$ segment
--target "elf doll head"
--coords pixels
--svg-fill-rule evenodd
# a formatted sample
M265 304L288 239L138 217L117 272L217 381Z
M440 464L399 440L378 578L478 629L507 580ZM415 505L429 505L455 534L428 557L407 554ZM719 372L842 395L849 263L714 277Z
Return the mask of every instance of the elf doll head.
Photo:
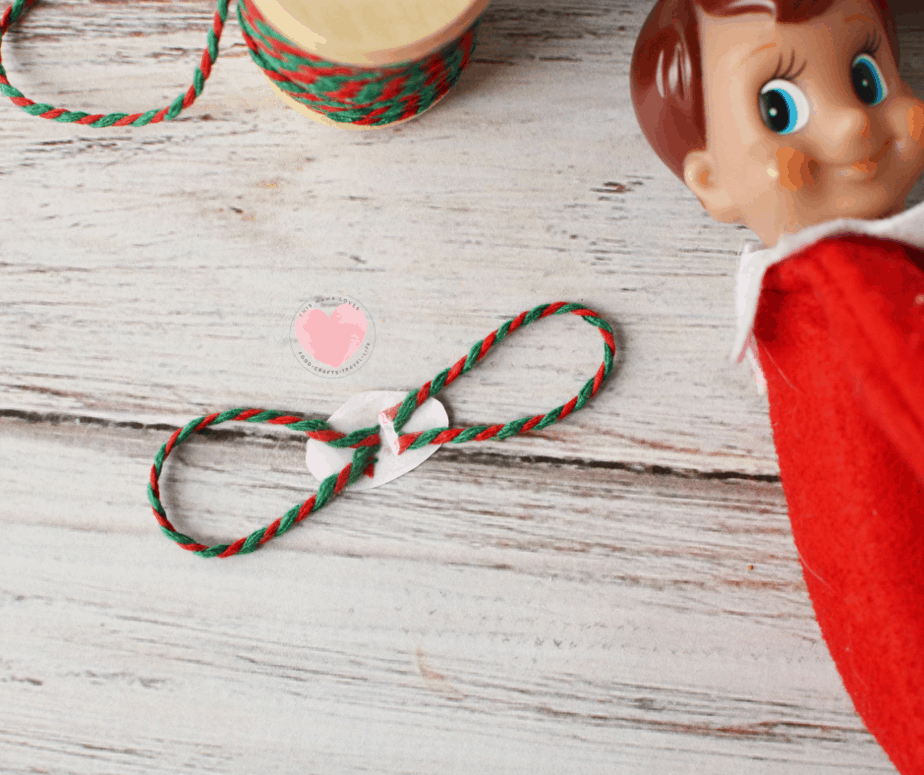
M768 247L774 245L780 236L820 222L844 217L876 220L902 211L908 193L924 169L924 104L916 98L898 73L898 49L894 20L884 0L659 0L643 27L632 58L632 96L643 133L661 158L688 186L715 220L747 224Z

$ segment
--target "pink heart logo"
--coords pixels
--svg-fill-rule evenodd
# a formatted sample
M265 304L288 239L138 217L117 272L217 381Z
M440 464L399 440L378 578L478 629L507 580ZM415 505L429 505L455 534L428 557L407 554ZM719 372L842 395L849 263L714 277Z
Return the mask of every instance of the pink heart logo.
M364 340L367 328L367 321L363 312L348 304L341 304L329 315L315 307L299 318L295 325L296 335L299 343L315 359L334 368L339 367L355 353Z

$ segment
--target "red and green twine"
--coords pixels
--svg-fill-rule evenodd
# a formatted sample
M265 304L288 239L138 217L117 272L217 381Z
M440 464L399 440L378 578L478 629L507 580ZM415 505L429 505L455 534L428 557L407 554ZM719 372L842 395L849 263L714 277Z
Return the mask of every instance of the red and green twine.
M272 82L291 98L337 122L368 126L388 124L416 116L440 99L458 80L474 49L478 22L468 29L462 37L421 61L379 68L363 69L323 60L307 53L269 25L250 0L238 0L238 20L252 58Z
M218 0L217 10L207 37L207 44L200 61L194 72L193 81L187 91L179 95L167 106L142 113L123 113L95 114L58 108L46 103L37 103L26 97L10 83L0 57L0 92L30 115L63 123L75 123L96 128L115 126L141 126L175 119L182 111L190 106L202 92L205 82L218 55L218 43L228 14L228 0ZM7 31L36 0L14 0L13 4L7 8L0 19L0 46Z
M269 25L250 0L238 0L237 13L243 36L253 60L273 83L294 100L336 122L368 126L386 125L418 115L442 97L456 82L470 59L475 43L478 21L458 40L420 61L379 68L362 68L326 61L303 50ZM141 113L121 113L95 114L58 108L46 103L32 101L10 83L0 56L0 92L28 114L63 123L75 123L96 128L146 125L174 119L198 98L218 56L218 43L228 15L228 0L218 0L207 42L189 88L164 107ZM0 18L0 52L4 35L37 0L14 0Z
M148 498L155 516L164 534L183 548L203 557L228 557L252 552L274 538L283 534L323 507L364 474L371 474L381 442L377 426L363 428L346 435L333 430L326 421L306 419L281 412L255 409L232 409L199 418L176 430L158 452L151 470ZM613 330L607 322L593 311L578 304L558 302L536 307L513 318L472 347L466 356L418 389L410 391L402 402L390 411L401 451L436 444L503 439L532 430L542 430L582 408L597 392L613 371L615 348ZM238 421L281 425L338 448L354 448L352 461L338 473L327 477L312 496L271 523L229 544L206 545L178 531L169 520L160 498L159 481L165 460L173 450L192 435L212 426L229 421ZM440 428L412 434L401 434L401 430L419 406L478 364L493 347L515 331L540 319L560 314L574 314L599 330L604 342L603 361L592 378L586 381L576 396L545 414L522 418L503 424L475 426L467 428Z

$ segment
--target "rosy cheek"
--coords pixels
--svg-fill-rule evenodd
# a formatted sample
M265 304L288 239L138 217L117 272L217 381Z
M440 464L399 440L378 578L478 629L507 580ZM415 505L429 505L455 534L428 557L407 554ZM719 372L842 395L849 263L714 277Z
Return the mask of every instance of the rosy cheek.
M777 149L776 156L778 164L780 184L788 190L795 192L816 184L818 180L819 164L816 160L793 148L784 148Z
M909 132L913 140L924 148L924 106L920 103L916 103L908 112L907 117L907 124Z

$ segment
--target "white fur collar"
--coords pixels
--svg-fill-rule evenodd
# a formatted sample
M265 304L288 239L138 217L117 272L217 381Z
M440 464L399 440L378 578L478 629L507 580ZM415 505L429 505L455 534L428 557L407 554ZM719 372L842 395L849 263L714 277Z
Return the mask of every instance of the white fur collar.
M752 329L764 275L768 268L812 243L833 235L849 233L888 238L924 249L924 201L914 207L896 216L887 219L872 221L852 219L841 219L822 223L805 229L795 234L782 237L774 248L766 248L755 242L745 244L739 256L739 264L736 281L737 330L730 358L731 362L740 362L752 349ZM758 379L759 386L762 380L761 374Z

